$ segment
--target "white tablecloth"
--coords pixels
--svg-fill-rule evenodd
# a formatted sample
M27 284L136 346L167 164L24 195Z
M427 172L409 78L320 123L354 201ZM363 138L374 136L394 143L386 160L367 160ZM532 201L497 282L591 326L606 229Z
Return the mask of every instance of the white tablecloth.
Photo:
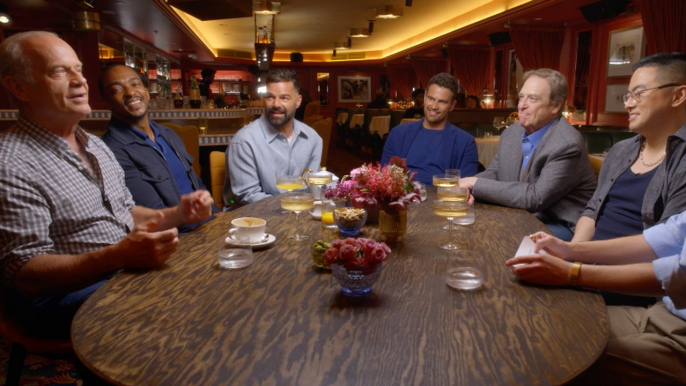
M404 118L400 121L399 125L400 125L416 121L420 120L419 119L413 118Z
M369 130L370 133L376 132L382 137L389 132L390 128L390 116L376 116L372 118L370 123Z
M336 122L337 124L342 125L346 122L348 117L348 113L346 112L341 112L338 116Z
M500 137L480 138L476 138L476 142L479 162L486 167L488 167L495 156L497 152L499 145L500 141Z
M364 122L364 114L353 114L353 115L350 122L350 128L354 128L357 124L358 125L361 127L363 126Z

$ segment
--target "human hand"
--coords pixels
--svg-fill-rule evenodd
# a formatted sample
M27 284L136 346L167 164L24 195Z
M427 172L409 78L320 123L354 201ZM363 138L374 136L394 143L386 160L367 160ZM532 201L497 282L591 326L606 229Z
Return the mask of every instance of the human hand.
M566 260L570 254L570 250L569 243L555 237L544 232L538 232L529 236L535 243L533 251L537 253L544 249L548 253L553 256Z
M465 178L460 178L459 185L461 187L462 187L466 188L470 190L470 192L472 191L475 184L478 179L477 177L463 177Z
M116 249L116 258L121 260L121 268L156 268L162 266L176 249L179 243L177 228L172 228L157 232L156 230L164 220L164 214L158 210L155 216L146 221L136 225L132 231L121 241L115 245Z
M181 219L181 223L184 224L194 223L202 221L208 218L212 215L212 207L213 199L209 192L205 190L199 190L182 196L178 208L179 218Z
M572 268L572 263L563 260L545 253L531 255L524 255L512 258L505 262L505 266L514 266L513 271L517 276L521 280L537 284L553 286L562 286L569 285Z

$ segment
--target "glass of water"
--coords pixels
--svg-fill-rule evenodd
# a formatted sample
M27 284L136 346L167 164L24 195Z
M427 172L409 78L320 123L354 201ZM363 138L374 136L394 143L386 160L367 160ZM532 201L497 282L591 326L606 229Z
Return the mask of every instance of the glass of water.
M245 267L253 263L253 255L252 246L249 237L246 235L231 235L227 234L219 241L218 256L218 263L220 268L225 269L233 269Z
M448 259L445 272L446 284L451 287L458 290L472 290L480 288L483 284L484 279L483 274L472 257L469 251L461 250L456 253L451 255Z

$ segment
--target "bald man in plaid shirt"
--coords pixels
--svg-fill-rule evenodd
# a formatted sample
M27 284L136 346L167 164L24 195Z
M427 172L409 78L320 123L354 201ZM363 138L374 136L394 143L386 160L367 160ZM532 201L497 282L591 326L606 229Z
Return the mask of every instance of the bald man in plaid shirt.
M207 191L197 191L184 196L177 207L155 210L136 206L124 182L124 173L112 153L99 139L80 128L77 122L91 111L88 102L88 85L82 73L82 64L71 47L53 33L35 31L13 35L0 44L0 79L19 111L19 119L11 129L0 137L0 282L6 307L22 326L32 332L51 336L68 334L71 319L82 302L118 270L129 268L154 268L162 266L179 244L176 226L184 223L201 221L210 216L212 199Z

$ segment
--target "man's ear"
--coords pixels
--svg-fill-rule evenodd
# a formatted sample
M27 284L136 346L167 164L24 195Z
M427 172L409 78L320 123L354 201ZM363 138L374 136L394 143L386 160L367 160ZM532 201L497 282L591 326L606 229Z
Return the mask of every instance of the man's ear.
M19 81L16 76L10 75L3 78L3 84L8 91L17 99L24 102L28 102L28 95L26 87L27 86L26 82Z
M673 95L672 104L673 107L677 107L680 105L683 107L686 103L686 86L679 86Z

